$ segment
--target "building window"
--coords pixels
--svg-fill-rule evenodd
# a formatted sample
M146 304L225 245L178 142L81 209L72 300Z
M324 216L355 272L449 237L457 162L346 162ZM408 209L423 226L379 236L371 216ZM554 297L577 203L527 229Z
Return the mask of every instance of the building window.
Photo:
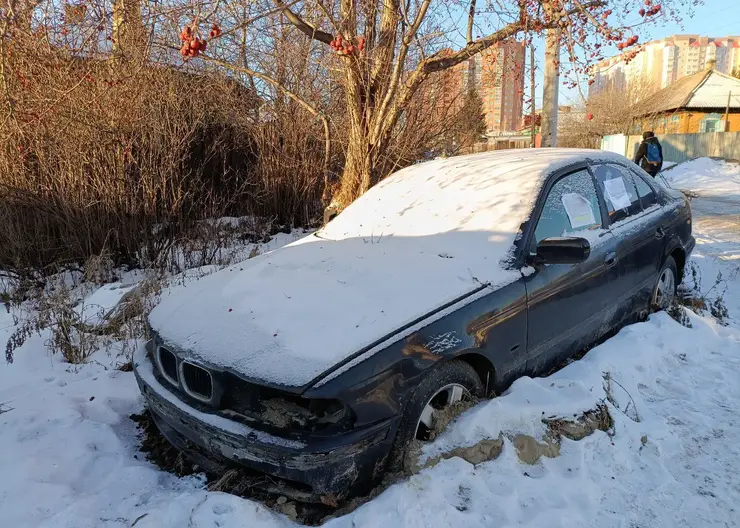
M717 132L721 131L721 123L722 117L718 114L708 114L701 120L699 128L699 132Z
M670 120L669 124L668 133L677 133L679 132L680 124L680 116L678 115L673 115Z

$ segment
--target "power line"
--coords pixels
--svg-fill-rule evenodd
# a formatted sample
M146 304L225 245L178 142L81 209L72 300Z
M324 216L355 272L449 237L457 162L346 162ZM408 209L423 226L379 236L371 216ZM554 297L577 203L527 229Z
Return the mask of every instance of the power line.
M740 21L735 21L713 29L716 31L717 31L730 26L736 25L740 25Z

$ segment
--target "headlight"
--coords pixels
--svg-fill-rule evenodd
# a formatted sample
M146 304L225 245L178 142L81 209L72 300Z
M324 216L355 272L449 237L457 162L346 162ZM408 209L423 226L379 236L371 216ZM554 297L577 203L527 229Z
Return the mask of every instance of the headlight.
M309 399L290 393L250 383L229 374L221 404L221 413L233 419L240 419L255 427L263 424L269 428L284 429L300 432L310 432L326 430L341 431L351 429L354 423L354 413L341 400L327 399Z

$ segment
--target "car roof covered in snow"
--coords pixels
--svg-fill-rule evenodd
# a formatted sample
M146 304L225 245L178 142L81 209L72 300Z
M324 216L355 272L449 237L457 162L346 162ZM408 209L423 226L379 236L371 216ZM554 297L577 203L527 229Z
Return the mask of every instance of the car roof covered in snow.
M485 286L496 288L518 280L521 271L507 268L506 264L521 225L529 217L539 190L549 174L586 158L625 162L623 156L594 150L536 149L499 151L437 160L408 167L389 177L354 202L322 230L289 245L228 268L166 294L150 316L150 323L165 343L204 363L236 372L249 379L297 388L306 385L331 368L387 335L437 309Z

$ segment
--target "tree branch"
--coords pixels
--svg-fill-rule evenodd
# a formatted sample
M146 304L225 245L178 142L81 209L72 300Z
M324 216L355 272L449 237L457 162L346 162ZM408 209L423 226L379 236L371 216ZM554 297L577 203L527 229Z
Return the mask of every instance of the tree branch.
M457 65L496 44L512 37L525 30L531 25L526 16L524 20L520 19L489 35L474 41L461 50L448 55L436 54L422 61L415 70L411 73L402 89L388 109L381 127L377 134L381 137L389 134L421 85L430 74L448 69ZM581 12L585 8L604 6L604 0L594 0L567 12L566 16L570 16ZM559 20L541 24L543 28L553 27L559 24Z
M235 33L240 30L243 30L252 25L256 22L262 19L273 15L299 2L299 0L291 0L287 5L283 5L263 12L251 18L247 18L246 5L243 12L241 15L243 20L243 21L226 30L221 33L221 38ZM232 13L232 17L236 15Z
M473 32L474 20L475 14L476 0L471 0L469 11L467 31L467 44L470 45L473 41Z
M519 33L525 29L526 25L523 21L518 20L487 36L474 41L461 50L446 56L437 54L422 62L420 66L427 73L432 73L450 68L468 59L490 47ZM599 7L605 5L604 0L597 0L580 5L576 8L569 10L565 16L568 17L583 12L586 8ZM543 28L550 28L558 25L558 21L541 24Z
M403 36L398 54L387 92L381 104L376 121L376 126L374 132L375 137L378 137L382 129L382 123L395 96L401 79L403 74L403 69L406 59L409 47L425 17L432 0L423 0L414 20L411 24L408 30Z
M421 69L427 74L451 68L459 64L498 43L514 36L525 29L523 24L519 22L515 22L510 24L499 30L483 38L474 41L461 50L448 55L443 55L437 54L429 58L420 65Z
M295 13L281 0L275 0L276 5L281 8L287 19L298 29L310 38L320 41L328 45L333 39L333 36L329 33L320 30L315 26L307 22L301 17Z
M283 83L265 74L253 70L245 66L237 66L231 63L203 55L200 57L205 60L229 70L258 78L276 87L288 97L297 103L305 109L312 115L321 120L324 129L325 143L325 152L323 164L324 179L326 184L328 184L331 140L329 123L326 115L300 96L286 87Z
M382 78L387 74L394 55L398 30L398 21L400 10L399 0L385 0L381 2L382 8L382 12L380 16L380 24L378 30L378 36L373 55L373 67L371 72L371 76L373 88L377 88Z
M588 10L587 8L592 7L598 7L604 5L604 2L593 2L583 5L577 0L573 0L575 5L579 8L580 12L585 15L595 28L606 37L608 37L609 33L595 18Z

